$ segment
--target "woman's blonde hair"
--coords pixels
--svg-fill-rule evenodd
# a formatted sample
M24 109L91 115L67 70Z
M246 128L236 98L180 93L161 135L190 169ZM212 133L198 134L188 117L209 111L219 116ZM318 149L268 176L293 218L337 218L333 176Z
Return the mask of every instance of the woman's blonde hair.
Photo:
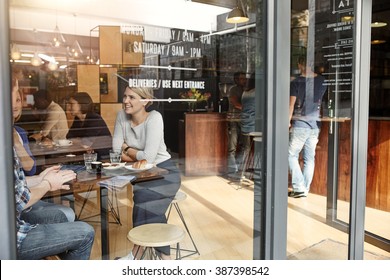
M15 70L12 71L11 91L11 95L15 87L19 87L18 81L21 77L21 71ZM21 117L22 113L22 110L21 110L18 116L14 118L14 123L18 121ZM19 97L23 100L23 95L20 89L20 87L18 90Z
M152 88L144 87L129 87L128 85L127 89L128 88L137 94L143 99L154 99L154 93ZM146 108L153 104L153 103L154 102L150 101L145 105L145 109Z

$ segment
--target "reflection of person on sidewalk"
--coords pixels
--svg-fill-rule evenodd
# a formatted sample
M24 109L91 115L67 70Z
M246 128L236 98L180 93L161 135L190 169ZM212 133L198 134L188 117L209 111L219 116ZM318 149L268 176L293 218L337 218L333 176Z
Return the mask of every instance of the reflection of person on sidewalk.
M242 107L241 99L247 80L245 72L235 72L234 75L234 81L236 85L230 88L229 93L229 109L227 114L228 124L228 172L231 176L238 171L238 165L236 152L238 151L237 147L241 145L240 134L241 136L240 115Z
M241 125L241 136L243 151L243 155L250 155L251 146L250 133L255 132L255 75L253 72L247 82L247 85L244 92L243 91L242 100Z
M309 194L310 186L314 174L315 156L315 151L318 140L320 129L320 112L321 102L326 89L324 82L324 77L313 72L311 62L307 63L305 57L298 58L298 65L301 75L290 82L290 127L289 154L288 156L293 190L288 193L289 196L294 198L305 197ZM299 155L303 149L303 171L299 162Z

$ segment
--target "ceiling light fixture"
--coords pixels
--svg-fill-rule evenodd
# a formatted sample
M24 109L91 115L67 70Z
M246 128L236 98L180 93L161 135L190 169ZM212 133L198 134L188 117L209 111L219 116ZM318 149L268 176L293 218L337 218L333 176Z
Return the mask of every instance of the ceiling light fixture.
M245 9L240 8L239 6L243 7L242 6L241 0L237 0L237 6L228 13L226 20L226 22L231 23L237 24L238 23L243 23L249 21L249 18L244 10ZM241 5L239 4L241 3Z
M11 47L11 59L14 60L19 60L21 58L21 54L19 49L16 44L12 44Z
M374 45L382 44L386 43L386 40L379 39L375 39L371 41L371 44Z
M40 66L43 62L41 58L39 57L38 52L35 52L33 57L31 59L31 61L30 61L33 66Z
M59 27L58 26L58 10L57 5L58 7L58 0L57 0L56 5L56 25L54 31L53 46L57 48L61 46L61 45L66 43L66 41L64 37L60 31Z
M14 43L11 44L10 53L11 59L15 61L15 60L19 60L21 58L21 54L20 50L16 44ZM15 35L15 18L14 9L13 12L12 16L13 22L12 36L11 39L14 40L16 40Z
M58 26L56 23L56 26L54 30L54 34L53 43L54 47L59 47L66 42L65 38L64 37L60 31Z
M71 55L76 58L78 58L82 53L83 55L83 51L77 39L75 39L75 40L71 47ZM75 14L73 14L74 18L74 36L77 36L76 28L77 24L76 23L76 19L77 15Z
M58 69L58 66L57 61L56 63L54 56L53 59L55 61L50 61L48 65L48 69L52 71L54 71Z
M344 22L350 22L354 21L354 17L351 15L345 15L341 17L341 21Z
M372 28L376 28L383 27L387 26L387 23L386 22L378 21L374 21L376 22L372 22L371 25Z
M83 54L83 51L77 39L76 39L73 44L71 48L71 52L72 56L77 58L78 57L82 54Z
M41 58L40 58L38 54L37 47L36 48L34 55L31 59L30 61L33 66L40 66L43 62ZM33 30L34 34L34 38L35 44L37 40L36 39L37 30L34 28Z

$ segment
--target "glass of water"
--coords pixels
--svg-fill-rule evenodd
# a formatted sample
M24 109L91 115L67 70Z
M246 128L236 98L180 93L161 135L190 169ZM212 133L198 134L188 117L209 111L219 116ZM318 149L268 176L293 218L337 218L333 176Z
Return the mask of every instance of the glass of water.
M85 153L84 156L84 161L86 168L86 170L90 170L92 169L91 164L91 162L97 161L97 153Z
M110 150L110 162L113 163L120 163L121 161L121 156L120 152L115 152L117 151Z

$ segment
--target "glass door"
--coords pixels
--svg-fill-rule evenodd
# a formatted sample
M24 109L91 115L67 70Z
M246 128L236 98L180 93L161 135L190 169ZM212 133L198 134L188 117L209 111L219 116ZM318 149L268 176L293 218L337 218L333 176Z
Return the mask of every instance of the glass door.
M289 150L289 178L287 259L348 259L360 258L358 251L362 251L363 236L364 212L360 199L364 193L364 178L358 170L365 170L365 150L360 148L366 145L362 138L367 136L364 100L364 74L357 72L365 62L369 51L364 44L367 28L364 21L367 17L360 13L362 9L362 1L322 0L293 0L291 10L291 67L290 100L291 118ZM364 258L372 258L376 253L387 257L389 253L375 247L370 248L364 252Z

